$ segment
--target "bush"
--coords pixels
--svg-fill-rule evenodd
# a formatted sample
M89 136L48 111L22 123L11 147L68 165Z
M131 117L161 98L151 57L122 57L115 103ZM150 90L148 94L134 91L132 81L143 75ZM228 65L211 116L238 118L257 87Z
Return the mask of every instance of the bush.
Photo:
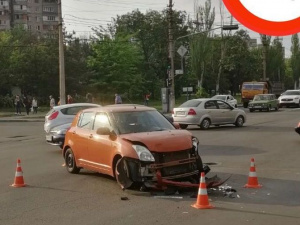
M197 92L196 93L196 97L199 98L209 98L210 97L206 90L203 88L198 88Z

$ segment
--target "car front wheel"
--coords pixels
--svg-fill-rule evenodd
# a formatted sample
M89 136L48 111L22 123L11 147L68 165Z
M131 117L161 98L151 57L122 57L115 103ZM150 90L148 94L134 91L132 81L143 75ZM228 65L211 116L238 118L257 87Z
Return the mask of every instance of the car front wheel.
M211 123L209 119L208 118L204 118L206 119L203 119L200 125L201 129L204 129L205 130L209 128L210 127L210 123Z
M74 155L72 150L70 148L66 151L65 156L65 162L67 170L69 173L78 174L80 170L80 168L76 166L76 163Z
M238 116L237 120L236 118L235 126L238 127L242 127L244 123L244 119L243 116Z

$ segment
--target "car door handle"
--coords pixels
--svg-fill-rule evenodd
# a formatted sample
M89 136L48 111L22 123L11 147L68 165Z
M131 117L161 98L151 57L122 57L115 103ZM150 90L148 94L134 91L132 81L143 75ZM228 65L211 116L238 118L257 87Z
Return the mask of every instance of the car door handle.
M90 133L89 138L93 138L93 134L91 134Z
M76 131L73 131L72 134L76 134Z

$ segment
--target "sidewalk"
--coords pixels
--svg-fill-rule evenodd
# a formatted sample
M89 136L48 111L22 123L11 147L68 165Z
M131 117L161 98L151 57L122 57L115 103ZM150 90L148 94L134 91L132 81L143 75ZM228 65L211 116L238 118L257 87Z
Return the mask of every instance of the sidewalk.
M39 112L36 114L32 114L31 112L28 116L24 111L21 115L15 115L15 113L13 112L0 112L0 122L44 122L45 120L45 118L46 112Z

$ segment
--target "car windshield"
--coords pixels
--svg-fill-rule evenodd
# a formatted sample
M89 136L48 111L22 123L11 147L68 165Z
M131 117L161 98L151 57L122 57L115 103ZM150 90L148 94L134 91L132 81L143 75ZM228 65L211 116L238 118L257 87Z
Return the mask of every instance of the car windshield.
M249 90L262 90L264 86L263 84L243 84L242 89Z
M190 100L183 103L183 104L178 107L181 108L185 108L194 107L198 107L201 103L201 101L197 100Z
M283 95L300 95L300 91L287 91L282 94Z
M161 114L157 111L139 111L135 112L129 111L131 112L116 112L112 113L115 124L120 134L137 133L147 132L160 131L169 130L173 130L175 129L173 125Z
M256 95L253 100L256 101L266 100L270 100L270 96L268 95Z
M213 95L212 99L218 99L226 101L224 100L226 100L226 96L218 95L214 96Z

